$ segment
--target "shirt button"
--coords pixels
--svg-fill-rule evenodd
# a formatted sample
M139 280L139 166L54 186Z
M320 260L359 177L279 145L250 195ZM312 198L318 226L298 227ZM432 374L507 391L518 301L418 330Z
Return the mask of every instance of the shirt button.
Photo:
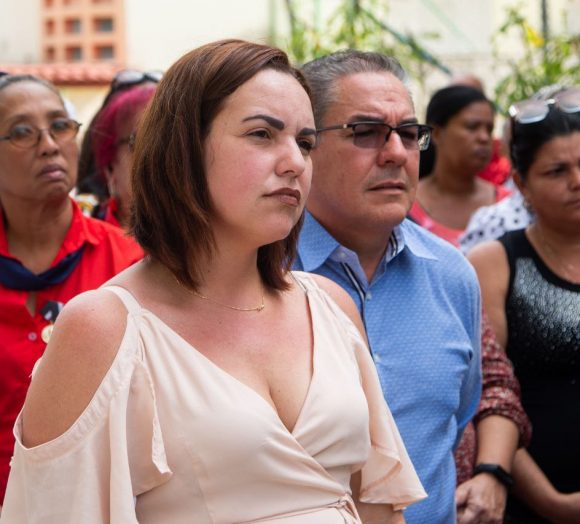
M341 252L340 253L340 258L343 260L345 260L347 255L345 254L347 253Z
M36 341L38 337L38 335L34 332L29 332L28 336L28 340L31 341Z
M366 293L365 298L367 300L371 300L372 298L372 294L370 291Z

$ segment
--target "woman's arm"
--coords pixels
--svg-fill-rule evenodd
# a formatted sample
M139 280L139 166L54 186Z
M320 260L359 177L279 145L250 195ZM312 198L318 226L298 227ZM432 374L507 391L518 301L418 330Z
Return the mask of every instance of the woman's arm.
M493 330L500 345L505 349L507 340L507 321L505 311L505 303L509 285L510 270L506 253L502 245L497 240L483 243L473 248L467 257L476 271L481 290L483 308L489 319Z
M370 504L359 502L359 496L361 480L361 475L360 471L351 476L351 488L353 495L353 499L360 517L363 524L404 524L405 520L402 511L395 511L391 504Z
M111 365L115 357L124 333L127 314L121 302L113 293L103 290L96 290L78 296L71 300L59 315L49 343L29 388L22 415L23 431L23 444L30 448L47 442L63 434L84 411Z
M476 524L482 522L493 524L502 524L507 497L507 487L500 482L496 477L489 473L480 473L457 487L456 498L459 524ZM512 463L519 439L519 430L515 423L509 419L502 416L491 415L480 421L476 428L478 450L476 463L481 464L485 463L498 464L509 472L512 468Z
M513 493L534 511L551 522L562 524L577 524L580 520L580 492L566 494L557 491L549 480L525 449L520 449L516 454L513 467L514 486Z

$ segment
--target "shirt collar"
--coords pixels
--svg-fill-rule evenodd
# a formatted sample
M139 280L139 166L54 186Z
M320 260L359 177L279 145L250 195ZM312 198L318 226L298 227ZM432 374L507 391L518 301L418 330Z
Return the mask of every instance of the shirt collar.
M305 218L298 243L298 253L305 272L312 272L324 264L325 262L335 250L341 246L339 242L307 211L305 211Z
M312 272L321 266L330 258L334 259L341 253L347 253L351 251L344 247L306 210L304 223L298 244L298 252L304 271ZM422 258L437 260L438 258L433 252L423 241L417 230L418 226L407 219L393 229L393 235L396 242L396 251L390 246L382 263L387 264L406 249L415 256Z
M98 244L99 240L88 226L88 219L85 219L78 205L70 198L71 205L73 206L73 215L69 229L51 266L57 263L68 254L77 250L86 242L93 244ZM14 258L9 252L3 213L0 210L0 254L7 257Z

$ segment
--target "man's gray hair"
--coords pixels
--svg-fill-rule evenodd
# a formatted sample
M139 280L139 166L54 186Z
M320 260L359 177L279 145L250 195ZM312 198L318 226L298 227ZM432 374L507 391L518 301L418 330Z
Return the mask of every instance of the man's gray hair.
M334 102L334 88L337 80L341 77L359 73L377 72L382 73L390 73L402 82L408 90L408 77L398 60L393 57L374 52L369 52L347 49L330 54L314 60L304 65L301 69L312 91L312 101L316 126L321 127L323 118L330 104Z

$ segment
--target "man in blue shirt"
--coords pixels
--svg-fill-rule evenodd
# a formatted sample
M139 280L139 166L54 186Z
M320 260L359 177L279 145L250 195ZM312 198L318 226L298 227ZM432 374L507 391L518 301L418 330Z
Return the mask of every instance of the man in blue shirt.
M312 88L315 118L319 133L319 144L312 154L314 167L312 189L307 203L308 211L299 242L296 268L325 275L344 287L356 302L366 326L370 347L384 392L412 460L429 497L405 510L405 516L409 524L451 524L456 522L454 493L456 480L453 453L465 426L475 413L481 390L480 350L480 306L479 289L474 272L457 249L427 232L405 218L415 196L418 179L419 151L429 143L430 129L418 124L410 95L404 83L406 75L396 60L379 54L345 50L311 62L302 69Z

